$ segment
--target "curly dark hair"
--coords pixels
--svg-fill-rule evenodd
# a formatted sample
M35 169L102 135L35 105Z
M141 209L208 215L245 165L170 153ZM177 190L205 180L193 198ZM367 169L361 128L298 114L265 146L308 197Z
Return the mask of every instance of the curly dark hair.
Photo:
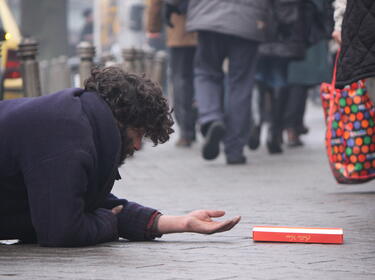
M96 68L92 69L90 77L85 81L84 86L86 91L96 92L109 106L118 124L122 138L122 156L121 163L125 160L126 156L132 154L131 142L127 136L126 132L127 128L134 128L143 129L147 138L151 139L155 146L160 143L164 143L169 140L169 135L175 131L171 128L174 123L172 117L172 111L169 107L167 100L162 93L162 89L155 83L141 75L133 74L124 72L120 67L111 66L104 68Z

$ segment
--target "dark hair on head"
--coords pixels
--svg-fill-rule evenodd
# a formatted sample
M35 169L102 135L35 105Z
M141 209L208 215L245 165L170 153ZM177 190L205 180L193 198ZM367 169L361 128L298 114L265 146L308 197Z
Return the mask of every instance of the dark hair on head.
M169 140L169 135L175 131L172 129L173 121L167 99L163 96L161 88L155 83L141 75L126 73L119 67L112 66L104 68L95 68L91 70L91 75L84 83L85 90L95 92L101 96L111 109L115 118L118 122L122 136L126 135L126 128L142 128L145 132L145 137L151 139L154 144L163 143Z
M92 9L88 8L84 10L82 14L84 16L82 17L87 17L92 15Z

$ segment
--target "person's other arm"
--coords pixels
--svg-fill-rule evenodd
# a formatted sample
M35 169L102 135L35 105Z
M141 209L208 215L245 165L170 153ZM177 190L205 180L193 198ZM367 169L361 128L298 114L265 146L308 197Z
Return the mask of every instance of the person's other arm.
M341 32L343 19L347 3L347 0L335 0L334 4L333 2L334 8L334 19L335 23L334 30L332 34L333 39L338 43L341 44Z
M160 234L153 232L155 219L160 213L155 209L143 206L137 203L129 201L125 199L120 199L113 195L114 194L109 194L101 206L107 209L113 209L117 217L118 223L118 233L120 237L133 241L140 241L151 240L156 237L160 237ZM114 209L119 206L123 206L121 208L117 208L118 212Z
M148 7L146 21L146 27L147 37L152 38L156 38L160 37L160 34L162 26L162 9L163 1L161 0L149 0L148 3Z
M37 161L28 169L24 171L24 179L28 194L31 213L31 220L36 232L38 242L41 246L58 247L83 246L116 240L118 236L117 217L111 210L102 208L89 212L85 211L85 200L88 192L88 178L93 169L93 162L91 157L87 153L79 151L65 151L65 152Z

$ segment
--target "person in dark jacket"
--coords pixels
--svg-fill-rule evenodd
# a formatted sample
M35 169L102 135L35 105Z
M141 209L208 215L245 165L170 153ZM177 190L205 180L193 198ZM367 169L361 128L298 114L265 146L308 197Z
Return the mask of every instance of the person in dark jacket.
M288 65L291 61L301 59L305 56L307 46L305 37L306 29L306 21L304 3L300 0L270 0L270 7L268 15L268 41L260 46L260 58L257 66L256 81L262 99L266 93L270 95L270 124L267 137L267 147L270 154L275 154L282 153L281 142L283 127L282 121L286 103L287 101ZM260 128L260 126L252 126L251 133L249 140L249 146L251 149L258 147L252 143L256 142L259 146Z
M223 139L227 164L246 164L246 159L243 153L243 149L247 142L249 131L249 122L251 95L254 78L254 70L257 59L257 51L259 43L264 40L266 25L265 21L267 6L267 1L261 0L234 0L230 1L220 0L201 1L197 0L190 0L188 6L186 31L198 32L198 41L194 64L195 74L194 82L201 130L205 138L202 150L203 159L210 160L217 158L220 152L220 145ZM227 57L229 61L228 80L228 94L224 97L224 83L223 62Z
M375 19L373 15L375 14L375 2L371 0L347 0L344 16L341 29L341 38L342 42L340 55L338 64L336 85L338 88L342 88L350 84L359 80L371 77L375 77L375 57L373 53L373 49L375 45L375 33L373 32L375 25Z
M308 129L304 123L304 116L307 98L309 89L320 84L331 80L332 70L332 61L329 50L328 40L330 38L333 28L333 9L331 0L310 0L313 5L309 9L311 21L308 24L309 28L308 37L309 47L303 60L293 61L288 65L288 94L287 103L283 120L284 124L283 127L287 133L287 143L289 147L297 147L303 145L300 135L308 133Z
M357 1L335 0L335 30L332 35L337 42L342 45L340 55L337 72L336 88L342 88L361 79L367 79L366 86L370 97L375 103L375 59L371 50L375 44L375 37L372 30L375 25L375 20L372 15L375 11L375 6L373 1L365 1L361 0Z
M156 210L122 199L116 198L111 192L115 179L120 179L118 168L126 158L140 148L143 137L148 137L155 145L166 142L173 131L171 113L166 100L162 95L161 89L148 79L132 74L126 74L118 67L109 67L102 69L94 69L90 77L85 83L85 89L68 89L50 95L34 98L25 98L0 102L0 239L19 239L25 242L37 242L43 246L83 246L116 240L120 237L132 240L151 240L165 233L189 231L193 232L210 233L229 230L239 221L239 217L223 222L213 222L210 218L224 215L223 211L198 210L184 216L172 216L162 215Z
M154 37L160 36L160 32L162 28L162 16L163 4L165 4L165 21L167 25L167 46L169 47L170 61L170 70L171 82L173 90L173 99L175 119L179 127L179 132L180 136L176 143L177 147L190 147L196 138L196 120L197 116L196 109L194 105L194 82L193 73L194 57L197 41L197 33L187 32L185 27L186 23L186 13L188 0L183 0L178 7L170 4L164 0L151 0L149 5L147 23L147 29L149 36Z

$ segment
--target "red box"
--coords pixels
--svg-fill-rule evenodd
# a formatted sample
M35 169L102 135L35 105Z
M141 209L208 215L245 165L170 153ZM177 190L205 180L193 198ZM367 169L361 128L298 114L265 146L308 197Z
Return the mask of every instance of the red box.
M273 242L312 243L324 243L343 244L343 228L321 228L299 227L286 227L264 226L255 226L253 229L253 241Z

